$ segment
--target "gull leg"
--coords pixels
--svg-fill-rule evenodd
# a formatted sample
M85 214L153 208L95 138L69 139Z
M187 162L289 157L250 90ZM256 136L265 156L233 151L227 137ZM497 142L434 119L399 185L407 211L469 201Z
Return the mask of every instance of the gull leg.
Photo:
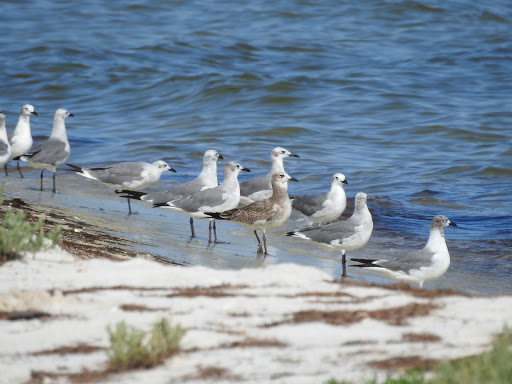
M216 231L216 222L217 221L213 220L213 227L214 233L215 243L219 243L218 242Z
M127 201L128 201L128 205L129 211L128 215L131 215L132 214L130 198L128 198Z
M54 171L53 176L53 193L56 193L56 174Z
M21 171L19 164L19 162L17 162L17 168L19 173L22 179L23 177L24 179L24 177Z
M192 216L189 221L191 230L191 237L196 237L194 227L193 220Z
M212 220L210 220L209 223L209 238L208 243L209 243L213 242L211 240L211 234Z
M268 255L266 241L265 230L263 230L263 237L264 251L264 255Z
M261 254L262 252L262 244L257 234L256 230L254 230L254 233L257 239L258 243L257 254Z
M346 254L345 250L342 250L342 277L347 277L346 260Z
M5 176L7 177L8 175L7 163L5 164L4 165Z
M43 174L44 170L41 171L40 182L40 190L43 191Z

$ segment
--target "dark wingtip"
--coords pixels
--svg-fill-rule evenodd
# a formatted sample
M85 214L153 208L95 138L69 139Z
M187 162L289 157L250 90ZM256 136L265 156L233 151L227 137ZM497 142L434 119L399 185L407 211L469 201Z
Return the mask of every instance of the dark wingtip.
M292 232L289 232L285 235L288 236L293 236L295 233L295 231L290 231Z
M155 203L154 202L153 207L160 207L167 206L167 203Z

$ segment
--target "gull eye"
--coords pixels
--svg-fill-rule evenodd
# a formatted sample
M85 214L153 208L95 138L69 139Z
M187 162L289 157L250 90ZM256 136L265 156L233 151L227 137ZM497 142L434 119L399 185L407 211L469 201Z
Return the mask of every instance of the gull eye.
M285 151L281 151L282 154L285 154Z

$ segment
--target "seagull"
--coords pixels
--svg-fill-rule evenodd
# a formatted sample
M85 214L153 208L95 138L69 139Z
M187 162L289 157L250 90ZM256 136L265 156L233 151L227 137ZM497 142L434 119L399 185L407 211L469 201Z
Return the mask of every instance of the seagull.
M313 220L315 223L322 224L334 221L342 214L346 207L346 195L342 185L349 183L345 180L345 175L341 173L335 173L331 179L331 188L329 192L317 194L312 196L303 196L292 199L292 207L299 211Z
M76 173L86 178L98 181L102 183L107 187L115 189L118 194L118 189L131 190L141 189L158 181L162 173L166 171L177 172L172 168L163 160L158 160L151 164L146 162L121 162L107 167L93 168L88 169L72 164L66 164L78 172ZM130 200L128 197L129 216L132 214Z
M224 158L215 150L207 150L203 157L203 167L201 172L194 180L180 184L172 188L165 191L150 193L141 192L126 190L122 190L121 193L126 193L128 196L120 196L123 197L133 198L155 204L165 203L183 198L189 197L205 189L212 188L218 186L217 173L217 160ZM191 237L195 237L195 233L192 216L190 217Z
M287 185L288 181L299 181L285 173L276 172L272 176L271 180L272 188L272 196L267 199L255 202L243 207L221 212L217 214L208 211L208 214L217 219L230 220L250 230L254 231L258 243L257 254L261 254L264 246L264 255L268 255L266 241L266 230L282 226L288 219L291 215L292 207L287 191ZM263 233L263 246L256 231L260 229Z
M19 119L15 129L12 134L7 135L11 146L11 158L15 158L25 154L30 151L33 141L31 134L30 121L31 114L38 116L38 115L33 106L29 104L26 104L22 106ZM18 171L22 179L24 177L19 166L19 160L17 166ZM5 164L4 167L6 175L8 175L7 164Z
M70 147L66 132L65 119L70 116L75 116L64 109L57 109L54 116L52 132L49 138L36 146L31 153L14 158L16 160L20 160L28 162L34 168L41 169L41 183L40 188L43 192L43 174L45 170L53 172L53 193L56 193L55 176L56 170L59 165L66 161L70 154Z
M10 158L11 154L11 148L8 139L5 122L6 119L4 114L0 112L0 167L8 162ZM7 177L7 168L5 168L6 175Z
M266 176L253 178L240 183L241 202L243 205L270 198L272 195L271 178L274 173L285 173L283 163L283 159L290 156L299 158L299 156L281 147L275 147L271 153L271 168Z
M362 247L369 241L373 228L373 222L371 214L367 206L367 193L359 192L356 196L355 200L354 211L351 217L345 220L332 223L316 228L308 228L297 231L289 232L287 235L314 241L329 247L327 248L341 249L342 255L343 276L347 276L346 271L346 251L358 249Z
M218 243L214 218L204 213L207 212L222 212L238 206L240 202L240 192L238 176L241 171L251 172L237 162L231 161L224 166L223 174L224 176L223 182L216 187L203 190L192 196L163 203L154 204L154 207L159 207L169 209L176 212L180 212L197 219L210 219L209 232L209 243L211 243L211 236L212 220L215 239L215 243Z
M409 283L416 283L421 289L425 282L437 280L446 272L450 264L450 257L444 237L444 229L448 226L456 226L456 223L450 221L446 216L438 215L431 220L430 227L430 236L424 248L390 260L350 259L363 264L355 264L351 266L359 267L380 272L393 279Z

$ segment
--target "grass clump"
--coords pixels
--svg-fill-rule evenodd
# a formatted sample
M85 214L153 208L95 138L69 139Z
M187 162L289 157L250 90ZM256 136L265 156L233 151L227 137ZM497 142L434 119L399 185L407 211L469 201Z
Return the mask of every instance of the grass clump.
M45 233L44 228L45 217L41 216L36 223L32 224L27 219L25 212L21 211L15 211L9 208L5 213L0 224L0 262L12 260L20 258L23 252L36 252L48 246L48 239L51 243L50 247L60 243L62 239L61 231L62 229L60 225ZM0 205L4 203L1 195L2 191L0 187Z
M149 333L128 325L123 321L116 324L115 328L107 327L111 344L107 351L108 356L111 368L117 370L122 370L142 368L151 368L161 363L178 349L180 342L186 331L178 324L172 327L168 319L164 318L155 323Z
M381 384L458 384L462 383L467 384L510 384L512 381L512 332L505 330L504 334L493 343L493 348L488 352L478 355L459 359L438 365L434 370L431 378L426 378L424 372L420 370L413 370L397 378L388 378ZM347 382L339 381L332 379L324 384L348 384ZM378 384L377 380L365 380L364 384Z

